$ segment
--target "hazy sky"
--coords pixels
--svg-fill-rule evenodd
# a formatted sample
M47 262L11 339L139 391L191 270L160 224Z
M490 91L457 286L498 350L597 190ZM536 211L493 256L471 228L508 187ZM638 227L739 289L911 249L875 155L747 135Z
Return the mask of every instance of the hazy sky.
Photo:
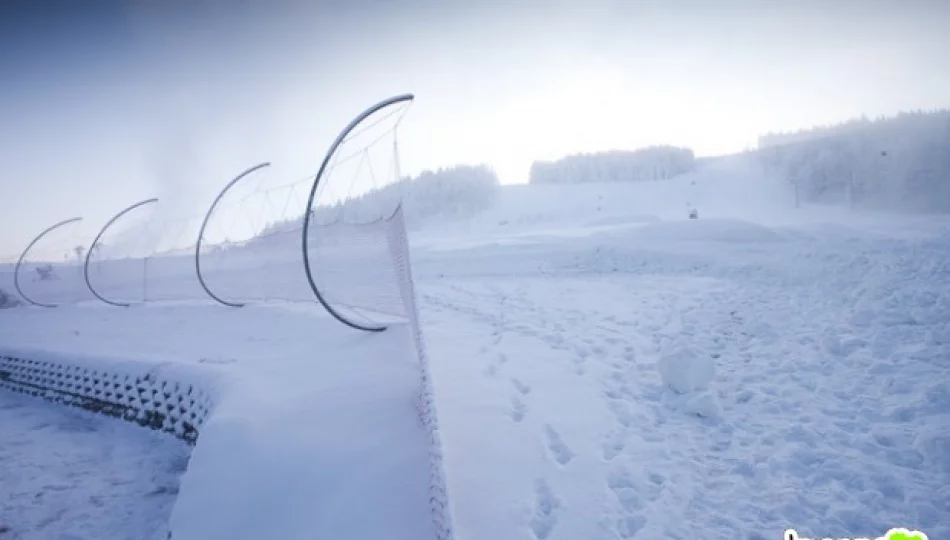
M399 132L404 173L459 163L488 163L505 182L525 182L531 162L577 152L665 144L688 145L700 155L727 153L754 146L758 134L910 109L950 107L950 1L773 0L747 1L702 0L550 1L545 0L252 2L233 0L153 1L18 1L0 3L0 202L0 255L18 252L23 242L53 221L79 214L99 223L122 206L153 195L201 208L230 176L259 161L270 160L304 172L315 171L330 141L354 114L382 98L409 91L417 97Z

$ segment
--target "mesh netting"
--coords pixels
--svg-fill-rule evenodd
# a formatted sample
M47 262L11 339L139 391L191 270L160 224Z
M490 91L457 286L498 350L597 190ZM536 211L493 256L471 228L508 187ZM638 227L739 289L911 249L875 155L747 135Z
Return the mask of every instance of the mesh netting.
M317 189L308 209L309 228L302 233L306 243L304 261L311 287L330 313L346 324L365 330L380 330L384 325L373 320L386 315L405 317L407 312L398 287L399 277L392 255L388 230L394 226L393 216L399 205L398 186L401 176L399 164L397 128L411 101L411 96L399 96L368 109L345 128L331 148L318 175Z
M148 292L147 287L147 259L153 252L155 240L149 232L149 226L153 223L153 206L158 200L152 199L138 203L125 209L108 222L99 233L91 246L86 269L89 288L102 301L118 305L128 305L146 300Z
M209 214L202 240L200 259L201 275L210 292L224 303L235 305L270 300L314 302L315 294L302 266L302 230L309 207L310 228L307 243L307 255L310 259L314 284L329 304L349 318L367 320L371 317L390 316L405 317L405 310L402 306L387 242L386 227L399 202L396 198L383 201L374 196L372 205L364 204L367 193L380 193L399 179L397 128L408 103L400 103L365 118L332 149L322 173L312 174L287 182L288 175L273 167L263 165L252 169L226 189ZM307 203L317 175L319 179L312 204Z
M22 255L15 279L15 286L24 300L32 304L44 306L53 306L63 303L74 303L93 299L83 280L83 266L87 247L92 242L88 228L81 218L74 218L53 225L35 238Z
M78 219L52 229L28 250L18 275L25 296L42 305L97 300L122 306L154 301L214 300L234 306L263 301L315 302L317 289L334 314L372 326L392 317L404 318L406 314L390 242L393 217L400 201L395 184L400 179L397 128L411 101L411 97L387 101L360 116L333 144L319 172L288 171L266 163L249 168L228 183L204 215L175 216L160 200L151 199L128 206L106 223L87 224ZM303 265L305 255L310 265L312 285ZM309 220L308 235L303 235L303 226Z
M142 202L125 209L104 225L96 242L91 246L88 269L89 287L105 302L121 305L128 305L151 301L184 300L202 299L203 292L196 279L194 269L194 245L200 220L200 216L173 216L160 200L153 200Z

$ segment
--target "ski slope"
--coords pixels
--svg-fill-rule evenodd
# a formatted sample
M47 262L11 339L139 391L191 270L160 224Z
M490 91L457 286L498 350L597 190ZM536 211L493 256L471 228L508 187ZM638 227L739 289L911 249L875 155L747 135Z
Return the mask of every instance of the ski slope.
M700 172L663 183L504 187L495 208L471 219L414 223L410 235L415 283L431 365L456 536L461 539L778 538L789 527L808 537L882 536L890 527L918 528L933 538L950 537L950 297L950 221L942 217L858 214L818 208L792 209L788 190L759 181L757 171L739 161L719 160ZM115 357L150 363L182 362L232 389L214 412L195 448L170 522L176 538L427 538L427 445L410 400L417 379L404 327L379 335L355 334L299 306L261 306L230 310L217 306L164 303L122 310L91 305L0 312L0 345ZM686 220L687 205L698 207L700 220ZM214 522L225 513L235 522ZM288 466L307 462L305 472Z
M459 536L522 538L777 538L789 526L810 537L882 536L891 526L917 527L937 539L946 534L950 447L950 357L949 238L945 224L939 236L912 241L874 237L859 231L829 239L821 228L776 230L771 241L722 238L718 224L701 221L669 225L658 242L646 228L559 243L547 256L538 245L525 254L535 263L516 266L499 256L500 269L473 263L498 248L459 254L443 277L421 281L423 313L433 359L452 357L455 362L432 362L440 400L448 475ZM702 377L711 362L716 372L708 388L681 395L668 388L679 378ZM685 354L685 366L665 382L660 367L666 357Z
M789 527L808 537L878 537L892 527L918 528L936 539L950 534L945 518L950 508L950 221L942 217L858 214L819 208L793 209L783 188L755 182L755 172L727 160L702 173L665 184L543 186L549 195L531 199L535 186L521 187L490 215L457 226L471 233L462 242L423 228L413 237L421 303L439 400L449 484L460 538L568 539L573 538L778 538ZM714 375L705 387L682 395L670 387L703 382L711 369ZM700 209L700 220L686 221L686 200Z

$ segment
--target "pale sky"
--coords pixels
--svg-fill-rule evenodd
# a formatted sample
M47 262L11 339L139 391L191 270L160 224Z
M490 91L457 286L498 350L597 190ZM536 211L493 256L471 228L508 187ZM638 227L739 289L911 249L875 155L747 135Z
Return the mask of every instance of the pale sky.
M315 172L329 143L349 119L368 105L397 93L412 92L417 97L400 130L401 163L405 174L460 163L491 165L504 183L526 182L531 162L573 153L669 144L688 146L699 155L723 154L753 147L760 134L842 121L860 115L890 115L902 110L950 107L950 2L935 0L781 0L735 1L689 0L564 1L558 0L259 2L224 0L171 1L17 1L0 3L0 152L3 167L0 179L0 255L16 254L27 240L54 221L80 214L97 223L136 200L157 196L200 210L231 176L265 159L307 172Z

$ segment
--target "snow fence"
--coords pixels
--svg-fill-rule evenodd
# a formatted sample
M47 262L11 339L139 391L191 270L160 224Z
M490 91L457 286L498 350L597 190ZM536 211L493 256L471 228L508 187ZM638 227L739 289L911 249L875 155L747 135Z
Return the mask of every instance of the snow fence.
M74 358L55 357L47 353L26 353L9 352L0 354L0 388L14 392L34 396L55 403L79 408L132 422L144 427L168 433L193 445L197 440L200 428L211 412L213 403L211 395L200 387L164 376L155 368L141 364L111 364L101 361L84 361Z
M39 397L55 403L71 406L118 418L167 433L194 445L226 392L230 402L243 399L232 376L222 388L221 368L210 370L206 366L166 363L159 365L148 361L126 362L105 359L101 356L58 355L38 350L12 349L0 352L0 388ZM428 452L428 506L434 537L440 540L454 539L450 502L446 485L439 425L426 348L416 303L405 221L400 208L390 218L366 225L362 235L376 236L385 247L389 261L385 272L399 302L381 302L376 312L401 320L394 323L392 339L408 329L418 372L416 414L424 430ZM393 296L378 294L378 286L369 299L336 296L333 300L346 307L356 304L362 307L377 303L369 301ZM188 495L188 478L196 474L207 478L207 471L193 470L202 467L200 459L185 472L180 498ZM334 328L334 333L345 335L350 331L342 327ZM279 377L265 384L283 385ZM259 371L253 378L273 376ZM289 364L281 371L296 371ZM357 289L340 287L346 293ZM149 310L126 313L148 314ZM338 353L347 354L345 348Z
M442 448L434 390L431 378L431 372L417 305L404 215L400 207L391 219L391 223L387 228L389 245L394 265L400 278L398 283L404 303L413 337L420 370L420 397L418 405L419 416L429 438L430 456L430 509L438 540L450 540L454 537L449 498L446 481Z

